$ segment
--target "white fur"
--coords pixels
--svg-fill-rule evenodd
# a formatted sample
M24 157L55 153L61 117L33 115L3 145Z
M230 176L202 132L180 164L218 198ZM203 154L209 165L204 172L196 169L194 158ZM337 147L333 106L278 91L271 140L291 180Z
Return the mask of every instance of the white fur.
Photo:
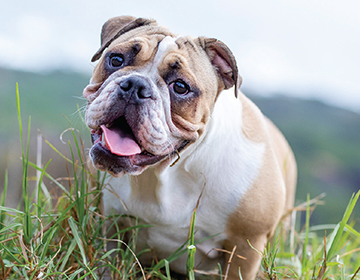
M177 47L176 43L177 37L166 36L163 40L159 43L157 52L153 61L153 65L154 65L156 69L157 67L163 60L163 59L169 51L171 47Z
M150 78L155 79L158 75L158 68L167 54L174 48L177 48L177 44L175 43L177 39L177 37L166 36L159 44L154 58L152 62L145 67L141 69L138 73L142 74Z
M120 178L112 178L104 191L105 215L111 212L120 213L125 213L139 217L141 223L148 223L156 226L147 229L137 237L140 243L147 244L157 252L159 258L167 257L177 249L187 240L188 230L192 213L200 195L203 191L196 217L197 239L217 235L197 245L197 254L206 254L213 248L220 248L222 241L227 237L224 232L228 216L237 208L242 197L254 182L262 165L262 160L266 144L250 142L242 132L242 109L241 102L233 96L233 92L224 91L219 97L204 134L198 141L183 152L179 161L172 167L168 167L159 174L154 166L146 172L155 172L158 180L156 185L142 184L141 176L147 176L148 173L142 174L139 178L126 175ZM217 263L217 251L212 251L209 255L210 259L205 266L210 269ZM186 268L185 257L180 262L176 262L174 269L180 272Z

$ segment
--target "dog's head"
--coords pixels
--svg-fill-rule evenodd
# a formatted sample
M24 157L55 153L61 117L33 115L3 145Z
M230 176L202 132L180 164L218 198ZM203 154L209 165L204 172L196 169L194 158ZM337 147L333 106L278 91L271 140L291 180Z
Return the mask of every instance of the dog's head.
M234 57L226 45L217 40L203 37L195 38L174 35L168 29L158 26L154 20L129 17L117 17L111 19L104 24L101 35L101 46L91 61L99 60L94 70L90 84L84 90L84 95L88 101L85 119L92 133L93 145L89 153L95 168L109 172L114 176L119 176L126 172L134 175L139 174L149 166L168 159L172 159L177 154L199 138L203 133L218 95L224 88L229 88L235 85L235 95L241 82Z

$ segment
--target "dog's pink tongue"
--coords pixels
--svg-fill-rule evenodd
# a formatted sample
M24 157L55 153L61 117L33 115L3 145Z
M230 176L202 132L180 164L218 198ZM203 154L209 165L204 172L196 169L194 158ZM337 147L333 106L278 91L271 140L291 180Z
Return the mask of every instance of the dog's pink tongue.
M129 156L142 153L141 152L141 148L140 147L135 141L132 136L127 134L120 130L115 128L109 129L105 127L107 126L101 125L102 130L104 134L106 144L112 153L121 156Z

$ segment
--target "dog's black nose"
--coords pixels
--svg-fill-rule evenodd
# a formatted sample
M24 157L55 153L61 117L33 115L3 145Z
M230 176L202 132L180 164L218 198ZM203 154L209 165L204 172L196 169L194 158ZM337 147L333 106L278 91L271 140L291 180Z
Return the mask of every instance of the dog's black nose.
M142 99L151 98L152 95L150 86L148 81L143 78L139 77L130 77L126 79L122 81L121 81L119 85L123 92L128 94L130 98L135 98Z

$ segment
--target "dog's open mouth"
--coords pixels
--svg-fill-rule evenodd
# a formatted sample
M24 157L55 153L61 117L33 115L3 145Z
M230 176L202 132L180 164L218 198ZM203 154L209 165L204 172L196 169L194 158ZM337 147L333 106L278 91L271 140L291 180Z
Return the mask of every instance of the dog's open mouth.
M110 156L110 154L116 157L122 158L123 162L126 158L131 164L135 165L140 166L152 164L158 161L167 155L154 155L150 153L140 146L137 142L133 133L131 129L127 123L125 117L123 116L117 119L111 123L105 125L101 125L99 129L91 131L93 144L95 148L104 149L107 155Z
M101 139L103 145L110 150L110 152L116 155L121 156L130 156L142 153L142 150L139 144L137 143L133 134L124 117L121 117L113 122L112 124L105 125L101 125L102 136Z
M159 155L155 155L145 150L137 141L133 133L124 116L123 116L110 123L102 125L96 130L91 130L93 146L90 152L92 160L97 168L101 170L106 170L115 175L125 171L131 173L140 171L147 166L152 165L173 154L177 154L190 142L185 140L175 149L169 154Z

